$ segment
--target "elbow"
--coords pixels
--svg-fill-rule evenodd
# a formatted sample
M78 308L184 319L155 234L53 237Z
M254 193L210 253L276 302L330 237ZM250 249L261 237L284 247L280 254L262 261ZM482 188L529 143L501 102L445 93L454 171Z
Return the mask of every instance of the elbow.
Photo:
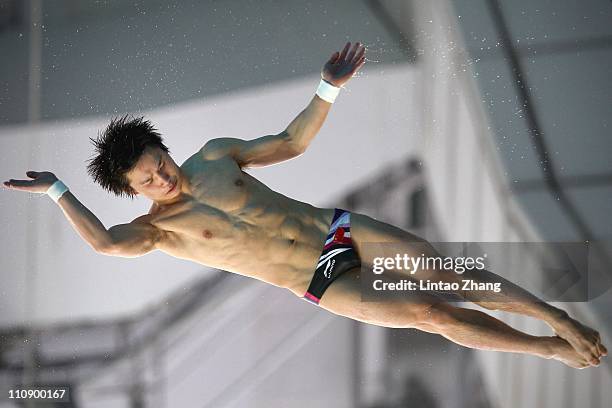
M284 137L286 142L285 144L289 152L292 157L296 157L301 155L307 150L308 144L304 142L305 138L303 136L299 136L299 133L295 132L296 133L290 133L287 129L282 133L284 133Z
M133 253L126 249L117 245L108 245L110 246L98 247L96 250L97 253L102 255L116 257L129 258L133 258L138 257L142 255L141 253Z
M102 255L113 256L115 251L115 249L111 246L94 246L93 248L95 252Z
M302 155L306 150L306 146L296 145L288 145L286 155L289 159L298 157Z
M97 243L92 245L92 247L96 253L109 256L119 256L120 254L120 248L115 244L111 242L104 242L102 243Z

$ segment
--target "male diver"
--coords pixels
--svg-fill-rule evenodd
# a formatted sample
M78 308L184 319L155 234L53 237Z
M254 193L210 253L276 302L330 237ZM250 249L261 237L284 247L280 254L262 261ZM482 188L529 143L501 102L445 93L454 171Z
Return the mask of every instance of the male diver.
M159 134L147 120L125 117L116 119L93 141L97 155L88 163L88 172L104 189L118 196L143 195L154 202L149 212L128 223L106 228L52 172L27 171L28 180L9 180L3 184L10 189L47 194L56 201L78 234L99 254L137 258L156 249L175 257L255 278L283 288L333 313L367 323L394 328L414 328L441 335L459 344L473 348L522 353L556 359L574 368L596 366L607 353L598 333L573 319L565 312L544 302L517 286L485 270L466 271L462 274L433 268L422 271L422 278L451 283L467 279L477 282L501 282L502 291L476 294L458 289L456 294L487 309L517 313L542 320L553 329L555 336L533 336L517 330L481 311L453 306L426 292L412 293L413 301L361 301L360 264L372 261L362 257L365 243L388 243L413 256L436 256L435 249L424 240L410 233L367 216L338 209L319 208L294 200L272 190L244 171L249 168L267 166L297 157L305 151L321 127L340 89L365 63L365 45L347 43L341 52L334 52L322 69L322 79L315 95L306 108L280 133L247 140L228 138L212 139L179 166L171 157Z

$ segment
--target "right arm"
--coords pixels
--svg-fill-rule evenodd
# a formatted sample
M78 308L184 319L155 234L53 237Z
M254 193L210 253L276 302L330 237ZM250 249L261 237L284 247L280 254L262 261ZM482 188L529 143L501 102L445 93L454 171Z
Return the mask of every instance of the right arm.
M151 224L138 218L130 223L116 225L107 230L100 220L75 197L71 192L67 190L58 201L58 204L73 227L77 232L96 252L108 255L127 257L134 257L141 256L157 248L163 232ZM38 193L44 193L57 179L53 173L47 172L27 172L26 174L34 180L12 180L4 182L4 186L13 189Z
M161 239L162 231L151 224L138 219L126 224L119 224L111 227L107 230L98 218L77 199L69 190L59 199L58 204L73 227L79 234L96 252L107 255L125 257L138 257L157 249L157 245Z

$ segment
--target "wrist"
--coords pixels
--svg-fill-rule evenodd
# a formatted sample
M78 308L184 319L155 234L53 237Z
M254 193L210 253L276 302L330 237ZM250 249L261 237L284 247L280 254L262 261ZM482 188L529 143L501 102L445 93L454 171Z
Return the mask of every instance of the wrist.
M316 94L318 96L322 99L329 103L334 103L335 100L340 91L340 87L334 85L328 81L322 78L317 89Z
M342 87L341 85L334 82L330 80L323 78L321 79L328 84L337 88L341 88Z
M68 187L60 180L58 179L47 189L46 194L57 203L60 198L69 190Z

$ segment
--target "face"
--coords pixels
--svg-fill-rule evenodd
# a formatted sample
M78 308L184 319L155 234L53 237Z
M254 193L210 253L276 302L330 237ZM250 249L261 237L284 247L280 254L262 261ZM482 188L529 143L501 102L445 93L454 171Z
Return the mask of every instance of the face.
M180 169L168 154L159 148L147 146L133 169L126 174L132 188L138 193L154 201L163 203L171 201L180 195L182 182Z

